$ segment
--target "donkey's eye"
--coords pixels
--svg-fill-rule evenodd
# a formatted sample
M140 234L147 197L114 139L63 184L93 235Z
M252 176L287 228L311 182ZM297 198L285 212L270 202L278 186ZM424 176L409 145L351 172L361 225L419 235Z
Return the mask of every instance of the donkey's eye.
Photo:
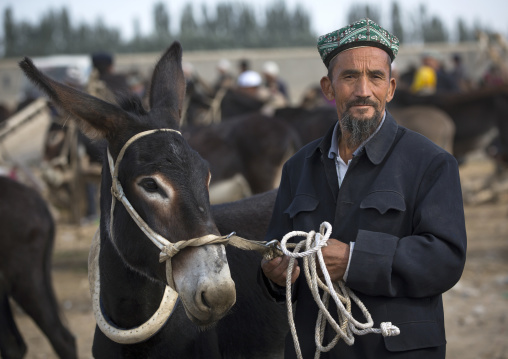
M154 179L150 178L143 178L139 183L140 186L145 190L152 193L158 191L159 187Z

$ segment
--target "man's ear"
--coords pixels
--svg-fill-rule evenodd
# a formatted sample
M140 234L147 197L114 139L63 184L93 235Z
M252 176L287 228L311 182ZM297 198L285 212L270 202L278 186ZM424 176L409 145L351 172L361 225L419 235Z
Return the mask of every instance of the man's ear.
M329 101L333 101L335 98L332 86L332 84L328 76L323 76L320 81L321 88L323 93L325 96Z
M387 103L391 101L393 99L396 87L396 79L392 77L390 80L390 83L387 95L386 101Z

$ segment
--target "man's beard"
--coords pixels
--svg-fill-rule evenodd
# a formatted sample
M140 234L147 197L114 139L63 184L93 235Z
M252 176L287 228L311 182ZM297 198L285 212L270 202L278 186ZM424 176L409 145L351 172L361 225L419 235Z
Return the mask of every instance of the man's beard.
M344 114L340 121L342 131L349 132L350 136L347 140L347 146L350 148L355 148L362 144L375 131L379 124L382 116L381 112L375 102L368 100L357 100L348 103ZM352 115L349 110L354 105L372 105L375 111L372 117L361 119Z

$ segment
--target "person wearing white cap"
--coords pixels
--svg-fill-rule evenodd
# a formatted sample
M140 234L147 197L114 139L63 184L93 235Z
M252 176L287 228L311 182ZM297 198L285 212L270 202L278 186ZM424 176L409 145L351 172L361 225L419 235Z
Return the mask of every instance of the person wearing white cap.
M251 70L247 70L239 75L237 81L237 86L239 91L264 102L261 112L262 113L269 116L273 115L276 109L285 106L287 102L282 94L278 93L273 93L263 85L263 81L261 76L258 72Z
M214 84L213 88L215 95L222 89L228 89L234 86L234 80L231 71L231 62L226 59L221 59L217 64L216 68L218 72L218 76Z
M273 93L280 93L289 102L289 96L286 83L279 77L279 67L276 62L268 61L263 64L263 74L265 81L265 86Z

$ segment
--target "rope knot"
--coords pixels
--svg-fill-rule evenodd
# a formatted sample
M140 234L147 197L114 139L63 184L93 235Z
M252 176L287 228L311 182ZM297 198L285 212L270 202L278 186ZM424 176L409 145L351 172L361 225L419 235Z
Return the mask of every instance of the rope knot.
M113 183L111 187L111 192L114 197L120 200L124 195L123 189L119 181L115 178L113 178Z
M180 249L173 245L168 245L170 246L164 246L161 248L161 252L159 256L159 262L161 263L165 261L170 259L178 253Z
M384 337L392 336L396 336L400 334L400 329L396 326L391 324L393 323L389 322L381 322L380 325L381 332Z

